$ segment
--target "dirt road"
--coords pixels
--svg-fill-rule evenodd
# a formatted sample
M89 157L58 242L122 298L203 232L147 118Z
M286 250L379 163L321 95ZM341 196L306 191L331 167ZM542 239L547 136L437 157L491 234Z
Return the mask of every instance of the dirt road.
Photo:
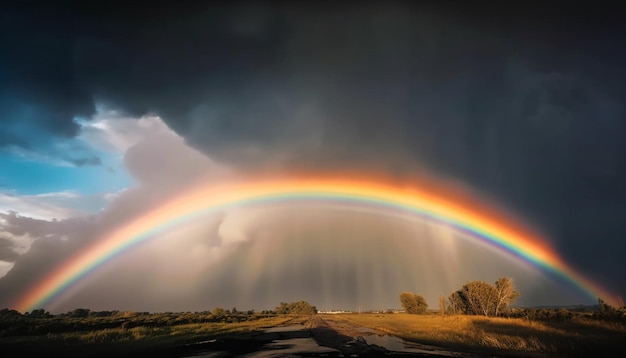
M355 356L364 357L385 355L390 356L438 357L477 357L469 353L452 351L437 347L408 342L396 337L377 332L374 328L360 326L344 318L340 315L315 315L306 323L310 325L313 338L321 345L337 349L345 356Z
M415 357L474 357L466 353L448 351L437 348L406 342L396 337L377 333L374 329L360 326L345 319L340 316L320 315L314 315L307 318L294 319L288 325L269 328L264 331L251 334L243 334L202 342L194 347L186 347L184 355L182 350L178 351L180 357L228 357L233 356L257 358L280 357L369 357L392 356Z

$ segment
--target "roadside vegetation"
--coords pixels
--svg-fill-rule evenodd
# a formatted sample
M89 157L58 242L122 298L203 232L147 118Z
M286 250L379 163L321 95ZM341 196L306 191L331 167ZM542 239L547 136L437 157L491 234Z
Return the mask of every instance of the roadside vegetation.
M43 310L36 310L23 314L13 310L5 309L0 310L0 350L8 356L22 356L27 353L43 353L47 352L62 353L66 356L84 356L88 353L91 356L132 355L140 353L157 352L161 353L204 340L228 336L252 334L268 328L301 321L301 314L279 313L274 310L257 312L253 310L239 311L235 308L230 310L217 307L213 311L195 312L169 312L161 313L106 311L91 311L87 309L77 309L63 314L53 315ZM299 302L286 305L292 308L309 309L309 313L315 313L313 306Z
M600 299L596 310L587 310L509 308L520 295L510 277L498 278L493 285L483 281L468 282L450 295L447 300L441 295L439 299L439 309L426 316L427 302L418 294L406 292L400 293L400 302L406 314L395 315L351 315L344 317L354 324L374 328L382 333L394 335L406 340L434 346L451 347L464 351L534 354L563 354L581 356L614 355L618 352L626 353L626 307L615 308Z
M442 316L437 313L422 315L398 314L351 314L341 317L355 325L373 328L381 334L390 334L413 342L467 352L484 353L497 353L504 355L548 354L574 356L620 356L626 353L624 342L626 335L626 321L610 321L594 318L592 313L576 313L566 318L557 310L548 314L551 318L539 320L533 320L522 318L489 317L473 315L450 315ZM552 310L541 310L545 312Z
M439 310L442 315L446 313L453 314L483 315L487 317L492 316L499 316L507 314L509 306L512 303L521 295L515 288L512 279L508 277L498 278L493 286L485 281L476 281L468 282L458 290L453 292L448 298L447 304L443 295L439 299ZM403 291L400 295L400 302L406 313L421 314L425 313L428 306L424 298L418 294Z

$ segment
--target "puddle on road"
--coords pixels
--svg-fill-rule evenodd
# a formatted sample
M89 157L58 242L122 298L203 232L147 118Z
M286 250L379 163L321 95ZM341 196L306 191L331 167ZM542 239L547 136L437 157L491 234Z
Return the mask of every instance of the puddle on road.
M185 356L189 358L205 358L228 357L236 356L254 358L265 358L290 356L294 357L303 356L313 357L324 356L340 356L341 352L336 349L319 345L315 339L311 336L304 324L292 325L265 329L262 334L254 338L228 341L222 340L213 340L198 342L198 350L193 354ZM459 352L449 351L435 347L409 342L397 337L389 335L378 335L374 329L367 327L354 327L354 329L363 335L347 345L362 344L366 346L376 346L387 350L386 355L410 355L446 357L472 357L472 355ZM250 349L245 349L247 344Z
M228 352L223 352L217 351L219 352L212 352L202 353L197 355L181 357L184 358L213 358L224 357L228 357L230 356Z
M192 355L188 355L183 358L209 358L238 356L242 357L259 358L263 358L293 356L313 356L324 355L330 353L340 353L335 349L319 345L310 335L303 324L295 325L276 327L265 329L261 335L249 340L254 341L265 335L268 343L263 344L252 351L236 353L234 350L243 348L249 341L241 340L227 344L214 340L200 342L203 347L202 351L199 351ZM221 343L220 350L216 345L215 350L210 349L212 345Z
M262 351L256 352L245 356L247 357L254 358L281 357L290 354L316 354L338 352L337 350L327 347L321 346L312 338L295 338L291 339L277 340L264 346Z
M299 325L282 326L274 327L266 329L262 332L267 333L276 333L289 332L293 332L300 331L305 329L305 325L297 324Z
M320 354L325 353L338 352L337 350L328 347L320 346L313 338L307 337L300 337L294 338L283 337L273 340L272 342L264 345L259 351L246 355L244 357L257 358L278 357L282 357L286 355L309 354ZM288 336L298 332L304 331L306 329L305 325L298 324L300 325L294 325L279 327L274 327L264 330L264 333L284 333Z
M471 355L458 352L448 351L439 349L436 347L431 347L409 342L395 336L371 334L369 335L363 336L367 344L374 345L384 348L388 351L406 353L415 353L438 356L459 357L470 357Z

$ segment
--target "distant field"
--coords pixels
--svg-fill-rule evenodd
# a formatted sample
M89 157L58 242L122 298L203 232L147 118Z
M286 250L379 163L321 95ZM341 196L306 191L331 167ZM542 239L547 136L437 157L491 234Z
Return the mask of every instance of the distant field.
M380 332L394 335L407 340L425 344L453 348L463 351L483 352L487 351L498 352L541 354L592 356L602 355L607 356L618 356L626 354L626 323L603 321L580 317L560 320L534 321L517 318L490 318L478 316L441 316L432 314L426 315L399 314L352 314L334 315L328 319L345 320L353 325L373 328Z

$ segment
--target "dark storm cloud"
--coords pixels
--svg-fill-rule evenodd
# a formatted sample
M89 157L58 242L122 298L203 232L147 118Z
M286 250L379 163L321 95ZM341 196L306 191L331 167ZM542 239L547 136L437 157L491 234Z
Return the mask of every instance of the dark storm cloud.
M484 118L511 114L492 107L518 99L517 78L511 79L511 65L518 62L535 73L564 72L577 77L585 70L602 70L595 60L609 58L609 65L618 66L623 56L611 27L616 19L609 9L595 13L588 9L554 4L537 8L531 4L511 9L486 3L468 6L453 4L364 3L359 6L300 4L295 5L239 3L229 6L205 6L189 3L178 6L133 2L129 4L103 4L26 6L6 12L8 59L4 68L11 69L7 92L22 96L23 101L9 101L43 106L49 101L60 109L38 119L40 126L56 134L73 135L78 129L71 116L92 115L94 99L118 107L136 115L155 111L194 146L221 160L249 165L278 152L291 152L287 159L304 164L352 161L371 162L372 158L405 164L407 158L418 159L429 166L458 167L448 156L459 162L471 162L471 154L448 154L465 150L481 139L473 121L487 122L483 126L500 127L499 120ZM12 86L32 87L32 90L13 90Z
M185 3L176 7L157 2L16 5L2 13L0 84L1 143L26 147L33 140L20 129L30 123L49 135L72 137L79 130L72 117L93 115L95 101L137 115L156 113L187 142L214 159L238 168L377 168L399 173L427 170L460 180L518 213L547 234L567 259L608 284L615 273L624 269L613 253L626 250L626 243L619 238L626 228L626 130L623 94L626 90L626 38L620 11L594 3L583 6L554 1L495 5L491 2L422 2L418 4L390 2L335 5L310 3L284 4L235 3L225 6Z
M69 138L77 135L79 127L73 120L74 116L91 116L95 108L89 92L79 88L76 81L73 54L74 40L73 15L65 11L59 3L14 2L14 6L10 1L3 4L0 13L0 46L2 54L0 60L0 146L9 145L28 147L34 144L32 139L40 140L47 135L58 136Z
M517 99L519 93L508 72L514 60L540 73L568 71L575 75L596 63L595 58L611 58L611 65L618 66L621 53L611 47L620 42L597 43L599 38L606 42L611 29L599 27L600 21L611 24L609 11L589 15L587 9L556 6L536 8L530 5L510 10L488 6L463 6L456 4L411 6L403 3L366 3L359 6L237 4L219 7L188 4L174 8L164 4L106 4L81 7L57 6L15 10L18 15L9 19L8 24L41 23L33 30L16 32L9 44L19 48L11 55L23 70L12 71L14 77L43 71L47 76L35 77L25 75L10 82L37 88L23 96L42 95L45 99L26 97L27 104L52 101L64 110L42 119L42 127L54 123L56 133L75 134L77 128L70 115L88 115L95 99L137 115L155 111L194 146L223 161L245 165L276 160L276 153L290 165L343 165L344 161L402 167L408 158L445 171L471 162L471 154L448 153L469 151L485 130L471 128L481 119L486 127L500 127L499 120L483 118L510 114L493 108L495 104ZM49 58L32 55L44 50ZM602 56L596 52L609 52L617 56ZM65 94L57 99L51 92Z
M14 262L19 256L19 254L13 250L14 243L10 240L2 237L0 237L0 260L5 261Z

